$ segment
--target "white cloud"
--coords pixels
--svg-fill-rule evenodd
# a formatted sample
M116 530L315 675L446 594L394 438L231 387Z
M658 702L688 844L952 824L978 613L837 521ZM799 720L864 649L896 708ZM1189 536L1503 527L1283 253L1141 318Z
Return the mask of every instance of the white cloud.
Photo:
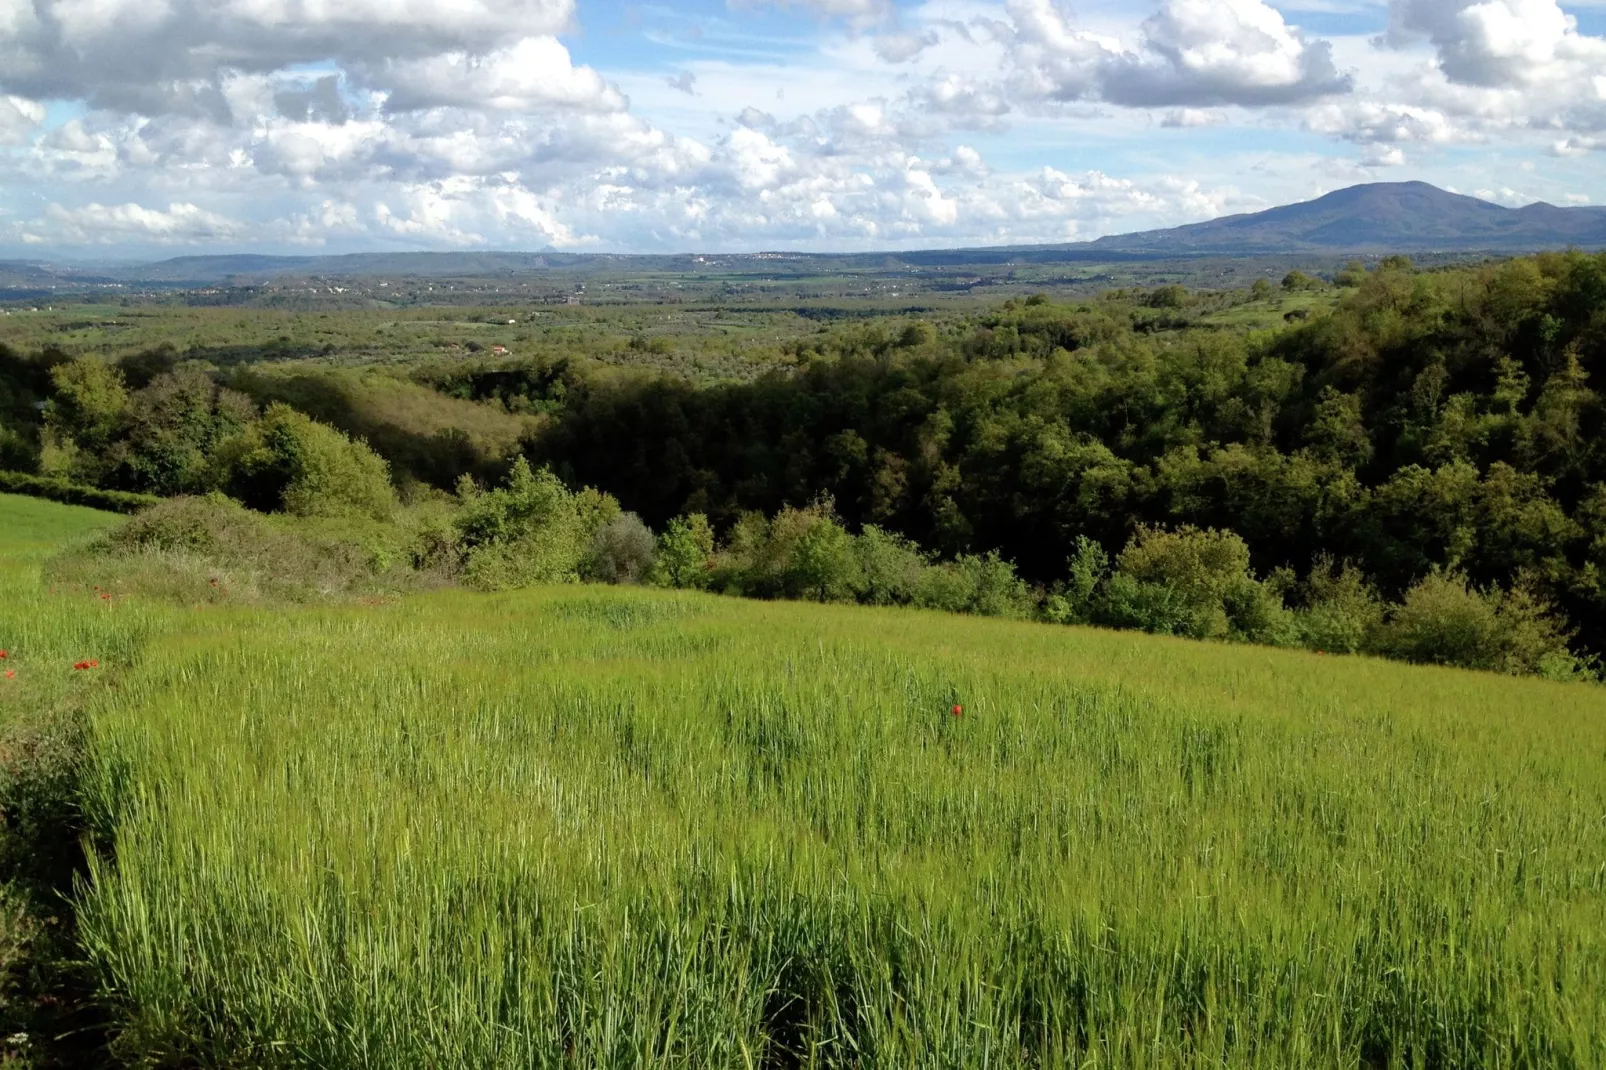
M601 111L621 111L627 106L623 96L589 68L572 66L568 50L552 36L528 37L504 48L478 55L458 51L425 57L388 61L369 77L373 85L389 92L385 107L393 112L443 106L476 107L501 111L532 112L554 107Z
M921 32L898 32L881 34L875 37L873 47L875 54L884 61L894 64L904 63L914 59L926 50L939 43L939 35L933 31L928 30Z
M47 206L44 215L59 241L74 244L96 243L109 244L132 239L159 244L184 244L233 238L245 230L240 223L189 203L173 203L165 211L147 208L135 203L108 205L93 203L70 209L54 203Z
M1562 81L1584 81L1600 73L1606 61L1606 41L1578 33L1576 19L1562 10L1555 0L1394 0L1391 9L1391 35L1397 42L1425 37L1436 50L1439 67L1451 81L1477 86L1500 87Z
M1225 113L1217 109L1177 108L1166 113L1161 122L1162 127L1173 128L1183 128L1204 127L1220 125L1228 121Z
M349 71L453 53L489 57L521 40L559 33L572 25L573 0L220 0L0 0L0 89L35 98L85 99L97 106L155 114L167 111L218 114L220 82L231 72L265 73L300 64L335 62Z
M1094 100L1135 107L1244 105L1255 106L1294 103L1347 92L1353 82L1335 68L1328 43L1307 41L1301 33L1285 23L1280 13L1260 0L1164 0L1158 12L1142 23L1140 47L1133 49L1108 36L1074 28L1067 14L1051 0L1008 0L1019 88L1055 101Z
M0 96L0 145L21 143L27 139L44 119L46 110L37 102L14 96Z

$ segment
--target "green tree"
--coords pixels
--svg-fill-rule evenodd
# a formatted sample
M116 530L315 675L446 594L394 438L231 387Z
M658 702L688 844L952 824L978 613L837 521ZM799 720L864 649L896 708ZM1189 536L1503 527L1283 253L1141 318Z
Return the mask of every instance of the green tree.
M304 516L364 515L378 520L389 517L397 504L386 462L365 445L283 404L271 405L261 420L218 446L219 484L246 504L261 511L282 511Z
M853 599L861 579L859 564L854 552L854 540L832 516L819 516L798 539L792 554L789 579L792 586L821 602Z
M714 533L707 517L699 512L671 519L658 541L652 578L660 585L676 588L705 588L710 580L715 552Z

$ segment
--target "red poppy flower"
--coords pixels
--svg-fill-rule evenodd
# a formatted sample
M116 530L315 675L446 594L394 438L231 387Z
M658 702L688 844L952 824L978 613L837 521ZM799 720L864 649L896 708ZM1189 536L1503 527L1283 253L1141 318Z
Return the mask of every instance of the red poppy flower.
M77 662L73 666L75 670L84 670L98 668L99 664L98 660L91 659Z
M101 599L107 601L111 600L111 595L107 593L102 593L100 596Z
M963 707L959 704L954 704L951 710L951 715L955 717L961 716L963 712Z
M4 673L4 677L7 679L13 679L16 675L15 670L6 670Z
M6 659L9 655L7 650L0 649L0 660Z

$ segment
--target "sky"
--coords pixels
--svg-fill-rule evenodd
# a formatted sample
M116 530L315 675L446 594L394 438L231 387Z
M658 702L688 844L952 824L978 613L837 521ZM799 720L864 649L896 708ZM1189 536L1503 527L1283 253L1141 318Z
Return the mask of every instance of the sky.
M679 4L595 0L0 0L0 257L110 259L245 251L299 253L478 248L612 252L900 249L1073 241L1263 209L1362 182L1420 180L1513 206L1541 199L1559 205L1606 204L1606 0L1086 0L695 0Z

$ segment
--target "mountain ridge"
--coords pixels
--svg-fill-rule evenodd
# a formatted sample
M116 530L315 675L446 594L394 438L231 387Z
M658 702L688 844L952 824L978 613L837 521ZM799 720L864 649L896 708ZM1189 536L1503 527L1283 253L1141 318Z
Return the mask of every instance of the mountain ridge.
M860 253L769 252L709 254L602 254L481 250L446 252L421 251L280 256L254 253L192 254L146 263L86 268L48 267L35 260L6 262L15 285L20 274L37 286L51 270L62 281L84 281L87 276L169 286L239 284L295 275L341 277L380 276L441 277L528 274L630 265L645 270L697 273L717 264L774 261L778 274L786 261L876 269L944 265L1152 260L1208 256L1323 255L1401 253L1515 254L1567 247L1606 248L1606 207L1560 207L1544 202L1510 208L1419 182L1358 184L1306 201L1169 228L1107 236L1087 242Z

